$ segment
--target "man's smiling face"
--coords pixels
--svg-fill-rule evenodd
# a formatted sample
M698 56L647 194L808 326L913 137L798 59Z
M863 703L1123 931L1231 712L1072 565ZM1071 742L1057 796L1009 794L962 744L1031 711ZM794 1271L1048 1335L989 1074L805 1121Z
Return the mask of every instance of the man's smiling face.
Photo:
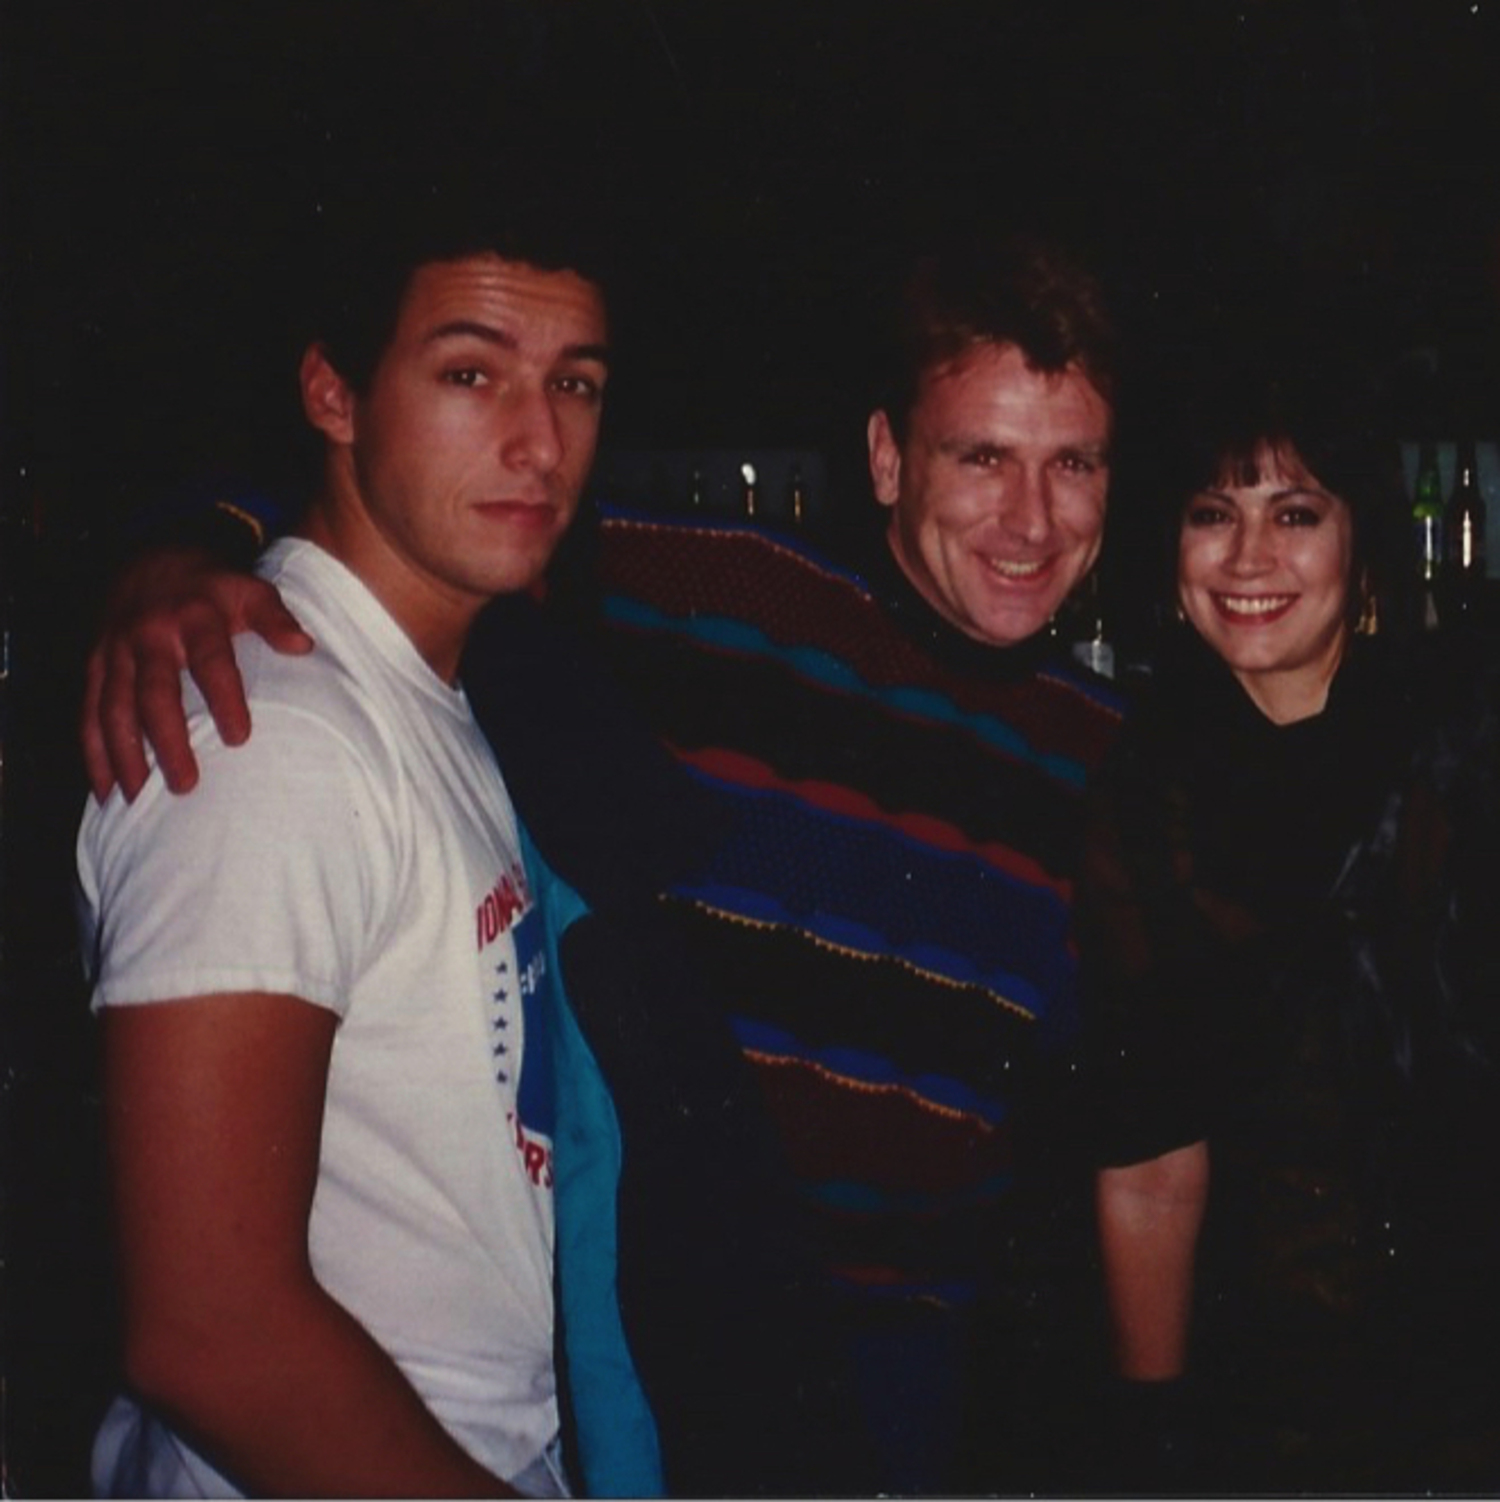
M907 422L904 442L899 444L884 411L873 414L869 427L870 463L877 499L892 510L887 538L898 564L927 602L962 633L997 646L1014 646L1041 631L1093 563L1100 548L1105 517L1112 415L1109 404L1076 366L1051 375L1033 370L1015 345L979 344L926 373Z

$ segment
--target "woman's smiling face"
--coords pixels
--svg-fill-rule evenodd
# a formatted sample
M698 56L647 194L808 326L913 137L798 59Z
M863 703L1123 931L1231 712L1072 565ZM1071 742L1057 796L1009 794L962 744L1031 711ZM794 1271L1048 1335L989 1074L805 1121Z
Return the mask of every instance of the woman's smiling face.
M1187 619L1228 666L1262 712L1279 724L1320 712L1347 642L1354 539L1352 518L1346 502L1324 489L1294 452L1263 450L1256 455L1256 484L1216 484L1196 492L1184 510L1179 539L1177 591Z

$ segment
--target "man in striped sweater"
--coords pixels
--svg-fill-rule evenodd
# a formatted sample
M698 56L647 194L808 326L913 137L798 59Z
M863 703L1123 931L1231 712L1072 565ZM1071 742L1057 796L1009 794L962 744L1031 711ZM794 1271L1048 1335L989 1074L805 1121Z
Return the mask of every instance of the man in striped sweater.
M728 1009L821 1230L888 1488L923 1492L1046 1483L1060 1474L1010 1406L1051 1407L1035 1386L1063 1362L1062 1340L1093 1354L1079 1309L1087 1238L1087 1178L1062 1139L1078 1122L1066 1104L1067 1040L1076 1019L1070 912L1085 782L1112 740L1122 708L1112 688L1053 652L1046 627L1099 553L1110 464L1114 375L1108 326L1095 282L1051 248L1009 243L921 265L901 306L890 379L868 426L870 473L885 525L854 556L838 559L751 527L607 516L599 548L605 649L654 729L731 817L733 831L701 874L670 892L698 964ZM964 1459L964 1424L992 1441Z
M1075 1019L1075 960L1069 923L1086 781L1111 742L1122 708L1110 686L1052 652L1046 627L1099 554L1109 478L1115 380L1112 331L1096 281L1055 248L1009 240L921 263L898 310L888 380L868 423L870 475L885 523L853 557L834 560L800 543L745 526L606 515L596 549L602 648L638 710L721 814L725 833L706 862L670 878L665 894L699 972L732 1019L815 1221L877 1459L880 1490L919 1492L1055 1484L1063 1472L1025 1468L1041 1446L1031 1418L1054 1405L1046 1377L1084 1326L1076 1275L1087 1259L1086 1172L1067 1152L1066 1047ZM126 768L96 728L91 754L96 780ZM592 783L573 744L556 780L575 791ZM962 1431L977 1417L992 1440L977 1468ZM577 826L608 816L603 804L561 816Z

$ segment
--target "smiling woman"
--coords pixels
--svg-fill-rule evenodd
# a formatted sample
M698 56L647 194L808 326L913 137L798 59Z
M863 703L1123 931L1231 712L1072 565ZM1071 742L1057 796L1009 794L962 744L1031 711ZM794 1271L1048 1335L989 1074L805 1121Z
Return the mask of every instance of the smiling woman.
M1196 631L1222 659L1263 714L1281 724L1320 712L1345 650L1350 629L1349 601L1358 595L1351 578L1354 524L1348 503L1324 488L1292 448L1267 443L1255 454L1253 483L1244 474L1222 477L1190 499L1183 516L1178 548L1178 591L1182 609Z
M1082 928L1097 1113L1099 1229L1125 1422L1178 1457L1191 1394L1202 1473L1136 1477L1145 1489L1375 1490L1492 1485L1500 1470L1495 1425L1494 1381L1496 1305L1485 1270L1500 1253L1500 1207L1472 1144L1494 1140L1493 1046L1478 1043L1495 978L1497 903L1481 873L1498 856L1494 671L1437 673L1357 629L1380 579L1379 519L1398 511L1380 485L1396 457L1358 383L1303 368L1235 385L1195 411L1196 426L1170 499L1180 632L1099 786L1085 870Z

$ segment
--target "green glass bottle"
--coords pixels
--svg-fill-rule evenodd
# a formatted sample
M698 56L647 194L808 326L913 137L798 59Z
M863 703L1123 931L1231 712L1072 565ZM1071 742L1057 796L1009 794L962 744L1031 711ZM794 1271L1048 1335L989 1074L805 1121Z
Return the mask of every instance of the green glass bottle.
M1436 442L1424 439L1419 447L1418 463L1413 492L1412 512L1417 590L1418 627L1425 630L1435 629L1439 624L1437 597L1441 583L1444 555L1443 537L1444 505Z

